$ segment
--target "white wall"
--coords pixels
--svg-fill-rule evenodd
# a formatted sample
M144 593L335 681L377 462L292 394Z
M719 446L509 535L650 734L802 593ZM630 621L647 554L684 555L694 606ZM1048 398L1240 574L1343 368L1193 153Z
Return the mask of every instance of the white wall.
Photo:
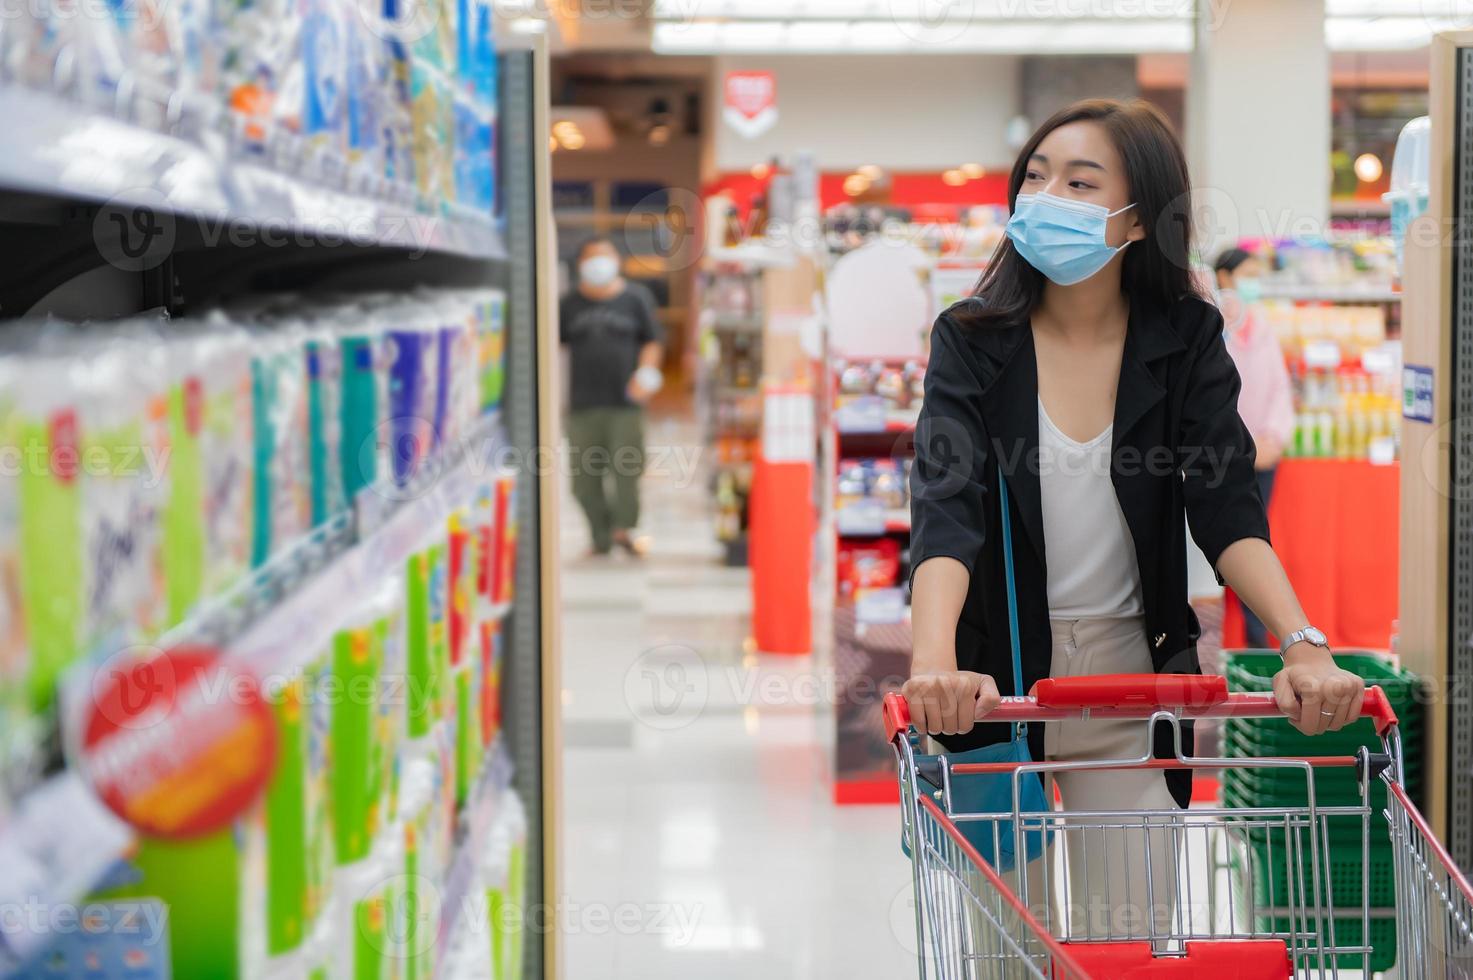
M990 168L1010 166L1013 155L1004 142L1005 125L1018 109L1018 59L1012 56L942 55L932 57L827 55L823 56L725 56L714 58L710 101L715 138L714 167L717 172L743 171L776 155L787 157L796 150L812 150L820 169L834 171L872 164L895 170L941 170L974 161ZM722 80L729 70L772 70L776 76L778 121L772 129L750 140L721 123Z

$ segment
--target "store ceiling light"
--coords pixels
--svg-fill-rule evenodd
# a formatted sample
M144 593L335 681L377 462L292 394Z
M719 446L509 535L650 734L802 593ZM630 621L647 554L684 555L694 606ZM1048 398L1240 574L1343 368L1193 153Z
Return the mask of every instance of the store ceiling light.
M1044 0L1026 5L1015 0L954 0L937 15L937 0L728 0L657 0L653 8L652 49L668 54L775 53L810 54L840 53L1117 54L1185 53L1192 51L1194 26L1190 3L1141 3L1137 0ZM1326 0L1325 39L1331 51L1405 50L1427 46L1434 32L1473 26L1466 0Z
M566 149L584 149L592 151L612 150L615 144L615 136L607 114L599 107L589 106L557 105L552 107L550 115L552 133Z
M752 167L750 173L753 178L759 180L763 180L767 178L770 172L770 168L768 164L764 163L758 163Z
M962 186L967 182L967 178L961 169L952 169L945 171L942 175L943 182L949 186Z
M1367 152L1359 155L1354 161L1353 168L1358 179L1365 183L1373 183L1381 178L1383 171L1383 164L1379 157L1372 153Z
M964 23L946 24L922 21L866 20L839 22L805 19L713 22L665 21L654 24L651 47L662 54L772 53L811 54L840 53L910 53L1083 54L1163 52L1185 52L1191 49L1192 29L1189 21L1086 21L1058 22L1031 20L987 21L972 19Z
M536 35L545 33L547 28L547 21L537 17L518 17L511 20L508 26L512 33L522 35Z
M974 163L967 163L960 168L961 172L970 180L974 180L985 176L985 170L980 164Z
M851 197L858 196L864 193L869 189L871 185L869 180L861 174L855 173L845 178L843 185L843 189L846 194Z
M866 164L857 168L857 173L872 182L880 180L883 175L883 170L878 165L870 164Z

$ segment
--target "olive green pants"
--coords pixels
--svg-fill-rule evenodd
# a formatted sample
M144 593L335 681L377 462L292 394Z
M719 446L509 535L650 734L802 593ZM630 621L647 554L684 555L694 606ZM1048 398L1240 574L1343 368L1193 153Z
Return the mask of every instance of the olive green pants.
M643 412L637 407L611 407L576 410L567 417L573 494L587 516L595 552L603 553L611 549L614 532L630 530L636 526L639 518L639 483L644 467Z

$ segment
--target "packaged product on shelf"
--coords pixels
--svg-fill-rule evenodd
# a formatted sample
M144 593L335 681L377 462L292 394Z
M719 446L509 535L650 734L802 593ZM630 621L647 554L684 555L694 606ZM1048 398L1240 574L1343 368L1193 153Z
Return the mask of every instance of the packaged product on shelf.
M375 706L373 749L377 768L373 792L381 825L397 820L400 773L400 756L406 728L407 694L407 640L406 587L402 575L387 576L381 590L380 609L384 612L375 624L380 660L380 684Z
M416 166L420 188L433 202L444 204L456 201L456 188L454 176L455 142L454 88L447 76L437 70L415 63L413 79L413 105L415 114Z
M310 447L306 363L299 332L262 326L251 333L253 351L252 368L255 515L253 564L259 566L312 528Z
M397 869L390 871L384 865L384 843L376 841L374 851L362 861L338 869L333 889L335 898L330 910L332 942L330 952L334 968L329 975L354 980L365 978L380 980L385 977L391 938L388 930L393 877L402 872Z
M74 466L77 436L76 394L71 378L75 369L64 360L16 354L5 359L13 368L5 397L12 399L6 422L6 445L13 446L20 462L13 480L6 476L8 514L2 515L15 529L4 539L15 544L13 553L5 553L7 579L14 580L14 592L7 588L7 600L16 606L14 625L7 631L22 674L31 706L42 711L53 703L58 677L81 653L86 594L83 582L83 555L80 488Z
M505 328L506 306L505 294L498 290L485 291L477 304L477 356L480 372L480 408L484 413L500 408L505 382Z
M8 975L8 980L53 980L72 977L105 980L165 980L181 974L171 971L168 950L170 923L165 909L154 899L121 901L91 900L79 916L75 929L58 929L59 936L53 940L40 959Z
M196 329L168 345L168 354L173 378L169 393L170 441L170 494L164 529L170 622L180 622L200 599L219 594L234 585L250 567L253 543L253 449L249 337L219 314L206 318Z
M481 721L482 716L480 698L484 677L482 662L479 656L470 656L452 668L452 679L455 695L455 775L454 796L456 809L463 808L470 799L484 760Z
M434 413L436 356L438 339L432 328L404 304L383 313L388 325L388 337L394 351L389 378L389 398L391 425L390 459L395 485L404 486L418 473L433 444L432 430Z
M895 587L899 580L901 549L899 542L892 538L879 538L865 541L841 539L838 546L836 560L836 577L838 593L841 598L851 598L867 590Z
M447 552L449 597L448 620L448 656L451 666L458 666L465 658L476 607L476 554L477 540L472 528L469 508L463 508L452 512L448 524L448 548Z
M224 0L215 10L221 44L220 77L226 104L237 119L237 133L242 137L241 150L263 154L278 124L293 132L300 130L299 105L292 105L292 92L301 95L300 68L301 18L296 0Z
M13 801L34 782L38 772L36 752L41 733L26 692L30 658L22 598L20 564L21 560L19 478L24 464L15 427L18 422L14 402L18 379L14 358L0 354L0 452L4 453L9 464L0 469L0 827L9 821Z
M265 799L266 867L266 930L268 955L275 957L296 950L308 937L330 894L333 846L331 818L328 747L331 729L329 700L324 682L330 669L327 657L314 662L283 684L274 704L278 725L278 759Z
M369 854L379 820L377 792L380 786L381 761L376 750L375 728L377 723L382 665L381 635L376 622L389 611L367 603L346 627L336 633L333 639L332 669L335 691L331 706L331 763L330 786L336 864L345 865L359 862Z
M444 703L448 654L446 643L447 579L446 549L442 541L432 541L408 559L406 575L407 592L406 615L407 637L406 653L407 671L407 738L420 739L430 735L436 724L445 717Z
M413 88L411 63L407 45L390 37L385 50L388 68L389 84L385 92L381 130L385 168L384 175L391 183L407 188L417 186L414 150Z
M523 955L525 914L526 836L527 832L525 809L516 793L509 789L504 792L493 829L487 835L486 851L479 866L486 889L492 976L499 980L513 980L523 975Z
M438 889L441 883L436 873L433 839L436 835L438 796L436 768L428 759L412 758L405 761L401 795L403 842L403 887L405 892L399 903L401 920L393 924L394 936L401 937L395 952L404 980L428 980L433 975L434 939L438 929L438 921L432 921L433 913L439 911L439 903L432 901L431 889Z
M478 625L478 652L482 665L480 692L480 730L483 748L489 748L499 732L501 720L500 699L500 684L504 634L501 629L502 619L487 616Z
M307 332L304 347L306 363L309 467L311 476L311 525L316 528L339 514L347 507L342 465L343 417L343 358L336 331L327 326L315 325Z
M357 305L339 312L337 319L341 360L340 477L345 503L351 506L363 489L388 478L390 427L389 396L389 346L386 335L367 312Z
M478 507L481 523L481 534L486 543L481 556L485 569L482 579L485 585L485 597L493 607L502 605L512 600L515 572L517 523L516 514L516 473L508 471L496 475L484 503Z
M373 10L366 9L363 3L355 3L346 26L346 140L348 165L365 176L386 177L386 166L384 138L385 116L392 80L388 49L385 40L385 28Z
M313 150L345 157L347 149L348 121L349 21L352 11L346 0L303 0L301 47L304 77L304 97L301 130Z
M168 598L165 585L162 519L169 492L167 383L161 358L153 346L117 335L85 363L78 375L78 405L74 443L83 466L58 454L56 462L61 479L79 479L81 487L83 577L87 593L84 653L103 657L126 645L154 637L168 625Z

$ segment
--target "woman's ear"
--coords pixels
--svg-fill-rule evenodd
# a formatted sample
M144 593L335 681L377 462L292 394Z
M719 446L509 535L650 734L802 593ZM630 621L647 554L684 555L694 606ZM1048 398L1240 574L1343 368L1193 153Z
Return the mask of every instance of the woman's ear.
M1143 240L1146 236L1146 229L1136 213L1138 209L1132 209L1128 214L1130 222L1126 235L1126 241L1131 242L1137 242Z

